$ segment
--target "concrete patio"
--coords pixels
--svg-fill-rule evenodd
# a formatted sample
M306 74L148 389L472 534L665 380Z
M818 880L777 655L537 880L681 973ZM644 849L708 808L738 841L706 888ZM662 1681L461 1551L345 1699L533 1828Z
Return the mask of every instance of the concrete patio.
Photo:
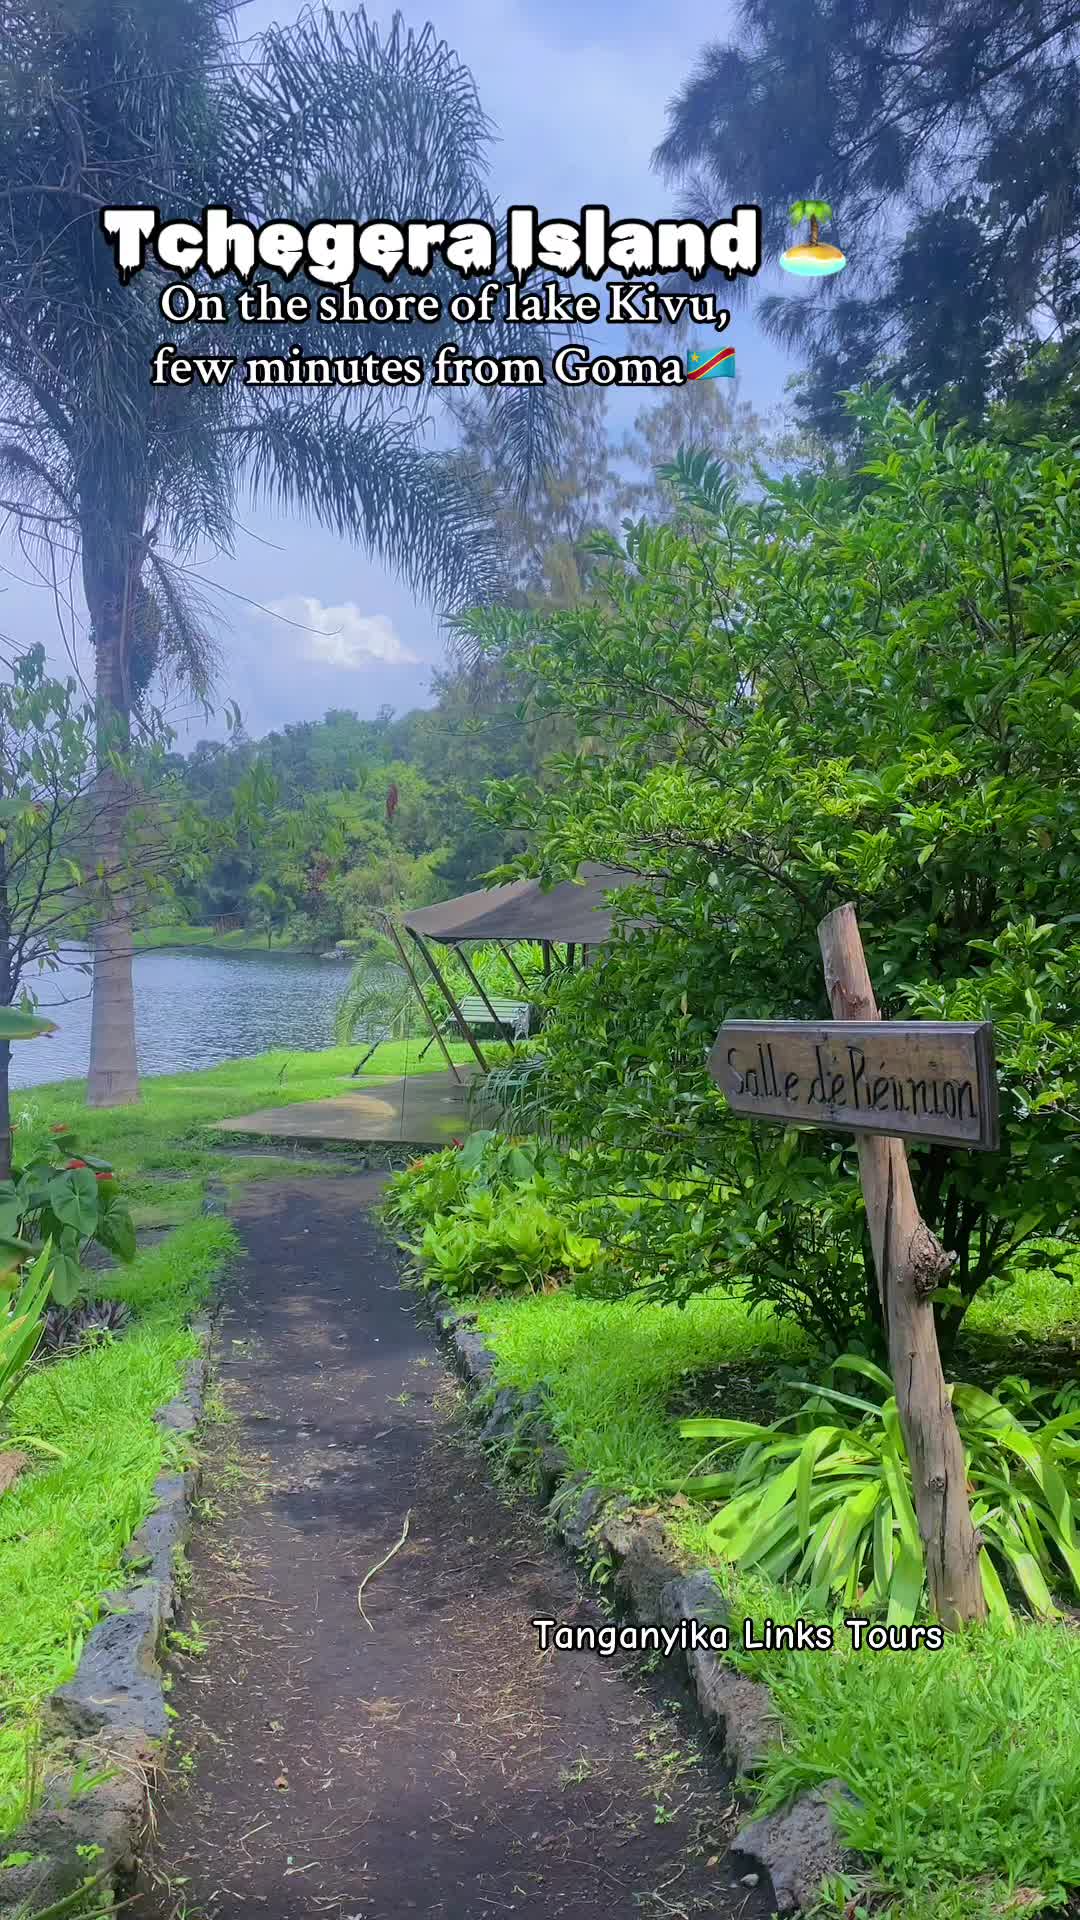
M343 1083L356 1091L343 1091L340 1097L262 1109L217 1123L215 1130L244 1135L310 1143L400 1141L421 1145L445 1145L455 1136L461 1136L469 1127L466 1099L469 1083L479 1074L476 1066L459 1066L460 1083L449 1073L424 1073L409 1077L377 1077Z

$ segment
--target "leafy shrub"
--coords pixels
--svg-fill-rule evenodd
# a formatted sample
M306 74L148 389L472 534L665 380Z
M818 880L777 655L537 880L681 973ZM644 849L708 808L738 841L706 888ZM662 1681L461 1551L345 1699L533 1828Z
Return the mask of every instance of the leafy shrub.
M675 474L695 524L635 525L605 543L598 593L571 609L478 614L466 624L530 675L535 710L570 716L589 749L551 762L542 784L496 784L488 811L529 834L541 879L558 879L590 859L649 876L649 888L620 895L620 912L651 915L655 930L615 942L592 967L563 979L543 1038L550 1131L582 1145L600 1186L615 1151L625 1180L702 1178L698 1204L667 1216L643 1217L625 1250L642 1281L663 1273L674 1297L724 1281L795 1314L833 1346L879 1317L866 1262L849 1142L736 1121L706 1074L706 1054L726 1016L829 1017L815 927L840 902L854 899L884 1016L994 1020L1002 1126L999 1152L969 1155L926 1144L911 1155L920 1210L957 1262L938 1317L951 1334L972 1297L1032 1239L1071 1229L1080 1206L1074 1089L1080 1080L1080 930L1071 909L1080 873L1080 546L1080 467L1071 449L1044 439L1020 452L940 429L929 415L864 395L857 403L865 465L763 482L762 498L741 502L705 457L682 458Z
M381 1212L391 1224L414 1228L459 1205L470 1191L498 1191L545 1177L554 1164L554 1157L544 1149L506 1138L490 1128L472 1132L460 1145L426 1155L390 1178L385 1189Z
M40 1349L42 1355L52 1355L75 1348L101 1335L114 1335L125 1330L131 1319L131 1309L122 1301L105 1298L82 1300L68 1306L50 1306L46 1313Z
M9 1297L4 1301L0 1294L0 1411L10 1400L34 1357L42 1338L45 1312L51 1285L51 1248L46 1246L15 1286L7 1289Z
M441 1215L429 1222L414 1250L420 1261L423 1281L456 1296L496 1289L530 1290L564 1283L598 1263L602 1252L600 1242L578 1233L526 1186L516 1190L511 1196L481 1189L469 1194L453 1213Z
M35 1243L50 1240L52 1251L52 1300L59 1306L69 1305L81 1290L86 1276L81 1262L86 1249L94 1242L125 1264L135 1258L136 1240L134 1225L110 1162L79 1153L76 1135L66 1126L54 1127L47 1141L35 1140L10 1180L0 1181L0 1238L30 1257L36 1250Z
M431 1154L389 1180L383 1204L383 1217L413 1235L404 1243L417 1259L422 1280L455 1295L471 1294L494 1288L532 1288L565 1282L594 1268L601 1259L602 1246L550 1203L556 1158L548 1149L524 1145L487 1130L471 1134L461 1148Z
M849 1354L833 1364L826 1384L798 1383L808 1395L795 1413L768 1425L712 1417L682 1421L678 1429L684 1437L717 1441L721 1454L739 1446L740 1456L729 1469L692 1476L687 1491L726 1502L706 1530L710 1543L726 1560L807 1586L807 1608L824 1607L832 1598L867 1610L885 1608L890 1622L909 1623L921 1606L926 1568L912 1497L910 1469L895 1399L887 1374L867 1360ZM1006 1586L1021 1592L1036 1615L1053 1618L1057 1612L1051 1589L1068 1582L1080 1597L1080 1549L1074 1520L1080 1504L1080 1409L1074 1405L1043 1422L1030 1393L1016 1393L1017 1407L972 1385L955 1384L949 1389L965 1449L972 1518L984 1541L980 1562L990 1615L1011 1622ZM859 1373L885 1396L879 1403L834 1387L836 1373Z
M449 1211L462 1200L467 1184L467 1176L462 1170L460 1152L452 1148L429 1154L390 1176L386 1183L379 1211L383 1219L392 1226L411 1230L420 1228L437 1215Z

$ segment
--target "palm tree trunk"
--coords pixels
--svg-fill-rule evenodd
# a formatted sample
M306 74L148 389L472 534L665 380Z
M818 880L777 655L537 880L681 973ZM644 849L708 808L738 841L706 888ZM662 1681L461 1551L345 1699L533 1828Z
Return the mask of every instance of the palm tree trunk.
M84 587L92 621L96 663L96 698L98 717L98 769L94 796L97 864L103 879L100 914L94 929L90 1056L86 1100L92 1109L136 1103L139 1096L132 971L132 926L130 896L123 878L126 822L130 801L127 781L110 763L110 751L127 744L130 721L130 697L127 668L131 592L134 570L126 548L96 516L82 527Z

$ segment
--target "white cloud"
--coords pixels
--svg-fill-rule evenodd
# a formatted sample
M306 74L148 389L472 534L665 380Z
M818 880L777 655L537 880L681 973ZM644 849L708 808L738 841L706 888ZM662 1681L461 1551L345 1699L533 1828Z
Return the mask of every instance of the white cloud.
M389 617L383 614L364 614L353 601L328 607L315 597L296 595L270 603L268 610L304 630L296 635L303 658L350 671L362 671L375 662L390 665L416 664L419 658L405 646Z

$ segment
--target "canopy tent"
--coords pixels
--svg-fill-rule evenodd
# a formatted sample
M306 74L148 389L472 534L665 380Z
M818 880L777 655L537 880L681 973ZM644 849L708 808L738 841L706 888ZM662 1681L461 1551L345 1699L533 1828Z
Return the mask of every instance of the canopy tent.
M485 1073L488 1067L475 1034L428 947L427 941L454 949L499 1035L511 1040L515 1035L496 1010L463 949L466 942L500 943L526 995L530 988L508 950L508 943L523 941L541 944L546 974L556 942L566 947L566 963L572 970L577 952L610 943L615 935L615 913L606 895L642 881L641 876L598 863L582 863L577 880L564 882L546 891L536 879L525 879L463 895L453 900L407 913L403 925L436 985L449 1004L455 1024ZM438 1021L426 999L415 970L392 923L387 924L434 1038L439 1042L450 1070L458 1077Z
M608 893L641 881L641 876L593 863L584 863L578 880L564 882L545 892L538 880L530 878L464 894L453 900L405 914L404 923L409 932L443 944L456 945L461 941L503 941L560 942L572 947L607 944L612 938L614 911L605 898Z

